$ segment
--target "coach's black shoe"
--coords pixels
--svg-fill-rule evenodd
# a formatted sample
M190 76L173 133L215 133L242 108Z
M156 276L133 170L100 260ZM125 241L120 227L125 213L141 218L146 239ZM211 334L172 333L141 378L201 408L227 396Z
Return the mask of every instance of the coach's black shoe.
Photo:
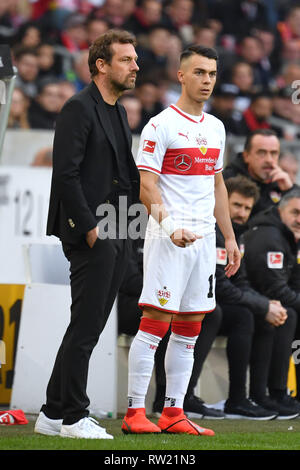
M185 413L187 417L191 418L195 418L202 419L200 418L209 419L224 419L225 415L223 411L213 408L206 406L203 400L193 395L192 396L185 398L183 408Z
M270 397L277 407L278 412L278 416L277 419L282 419L280 420L288 419L292 419L297 418L300 414L300 403L292 397L286 393L282 395L271 395Z
M277 418L277 413L272 411L267 410L254 402L246 398L237 403L234 403L229 400L225 401L224 411L227 419L239 419L262 420L271 420Z

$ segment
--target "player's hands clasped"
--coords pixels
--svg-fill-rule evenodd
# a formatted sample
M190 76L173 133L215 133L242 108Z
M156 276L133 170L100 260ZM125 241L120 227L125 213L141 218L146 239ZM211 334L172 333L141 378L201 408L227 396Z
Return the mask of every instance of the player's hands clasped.
M196 234L186 229L176 229L174 233L170 237L172 241L176 246L184 248L195 242L198 239L202 238L202 236Z

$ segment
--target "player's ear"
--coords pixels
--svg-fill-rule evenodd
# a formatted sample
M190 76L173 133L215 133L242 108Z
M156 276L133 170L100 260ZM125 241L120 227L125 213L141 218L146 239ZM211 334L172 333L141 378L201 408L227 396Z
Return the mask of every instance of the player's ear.
M182 84L184 84L184 73L183 71L179 69L177 73L178 81Z

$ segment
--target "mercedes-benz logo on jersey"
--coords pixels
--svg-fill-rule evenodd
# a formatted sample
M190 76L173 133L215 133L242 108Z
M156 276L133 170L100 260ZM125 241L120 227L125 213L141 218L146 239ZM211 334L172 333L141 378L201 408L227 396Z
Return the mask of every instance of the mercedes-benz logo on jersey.
M191 168L192 164L192 159L189 155L183 154L181 154L176 157L174 161L174 165L176 169L183 172L187 171Z

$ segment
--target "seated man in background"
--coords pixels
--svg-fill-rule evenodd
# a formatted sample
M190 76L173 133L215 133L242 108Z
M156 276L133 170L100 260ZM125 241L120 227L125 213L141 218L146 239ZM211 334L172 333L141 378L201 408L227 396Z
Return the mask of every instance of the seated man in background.
M280 143L279 139L274 131L269 129L260 129L253 132L247 136L243 152L238 154L234 160L228 164L223 172L224 179L241 174L249 178L258 185L260 192L260 197L252 209L251 217L258 212L278 203L283 195L288 191L293 188L293 183L288 173L279 166L278 162L280 151Z
M229 393L224 409L225 415L222 411L212 409L194 395L194 390L200 376L203 364L210 350L204 342L207 330L201 338L201 332L196 343L194 353L194 365L188 389L184 402L184 411L190 417L198 417L213 418L222 417L265 420L269 420L274 418L287 419L295 418L299 414L287 406L274 403L265 397L265 393L272 350L275 327L285 323L286 311L279 302L270 299L251 288L246 276L245 268L242 261L239 271L229 279L225 275L224 268L227 262L224 239L218 227L216 232L217 240L216 296L218 309L207 318L211 321L209 331L213 334L209 335L210 347L217 334L227 336L227 355L229 367ZM247 222L254 204L260 195L255 183L244 177L238 176L225 181L228 193L230 216L237 241L247 227ZM264 396L264 406L260 406L247 398L246 389L247 369L250 364L250 395ZM163 370L163 364L166 341L166 336L160 344L156 354L156 370ZM161 371L159 380L156 373L157 387L159 383L163 383ZM162 398L165 393L157 388L157 393ZM157 396L153 407L157 407ZM204 331L206 318L203 324Z
M250 223L250 229L244 234L245 250L245 262L249 280L254 288L262 294L279 301L287 310L287 319L285 324L276 329L274 339L272 357L268 383L270 397L280 404L287 405L300 412L300 404L288 395L286 386L293 339L299 337L299 323L298 318L300 311L300 275L299 252L300 230L300 189L297 187L283 196L277 208L273 207L256 216ZM299 401L300 376L299 365L296 365L297 383L297 397Z
M223 318L219 334L227 336L227 355L229 367L229 393L224 409L226 416L233 418L256 419L265 420L277 417L281 419L290 419L298 416L297 411L285 404L271 401L266 395L266 391L274 337L278 328L286 323L287 317L285 308L277 301L275 296L264 294L252 288L248 280L243 258L240 269L230 280L224 274L224 266L226 262L226 254L224 248L224 239L217 226L217 257L216 280L216 299L222 310ZM240 176L226 179L229 202L230 215L236 238L239 242L241 251L243 254L242 234L248 228L247 224L252 208L259 197L259 192L256 184L247 178ZM249 400L246 391L246 382L248 365L250 367ZM278 358L278 364L282 361Z

